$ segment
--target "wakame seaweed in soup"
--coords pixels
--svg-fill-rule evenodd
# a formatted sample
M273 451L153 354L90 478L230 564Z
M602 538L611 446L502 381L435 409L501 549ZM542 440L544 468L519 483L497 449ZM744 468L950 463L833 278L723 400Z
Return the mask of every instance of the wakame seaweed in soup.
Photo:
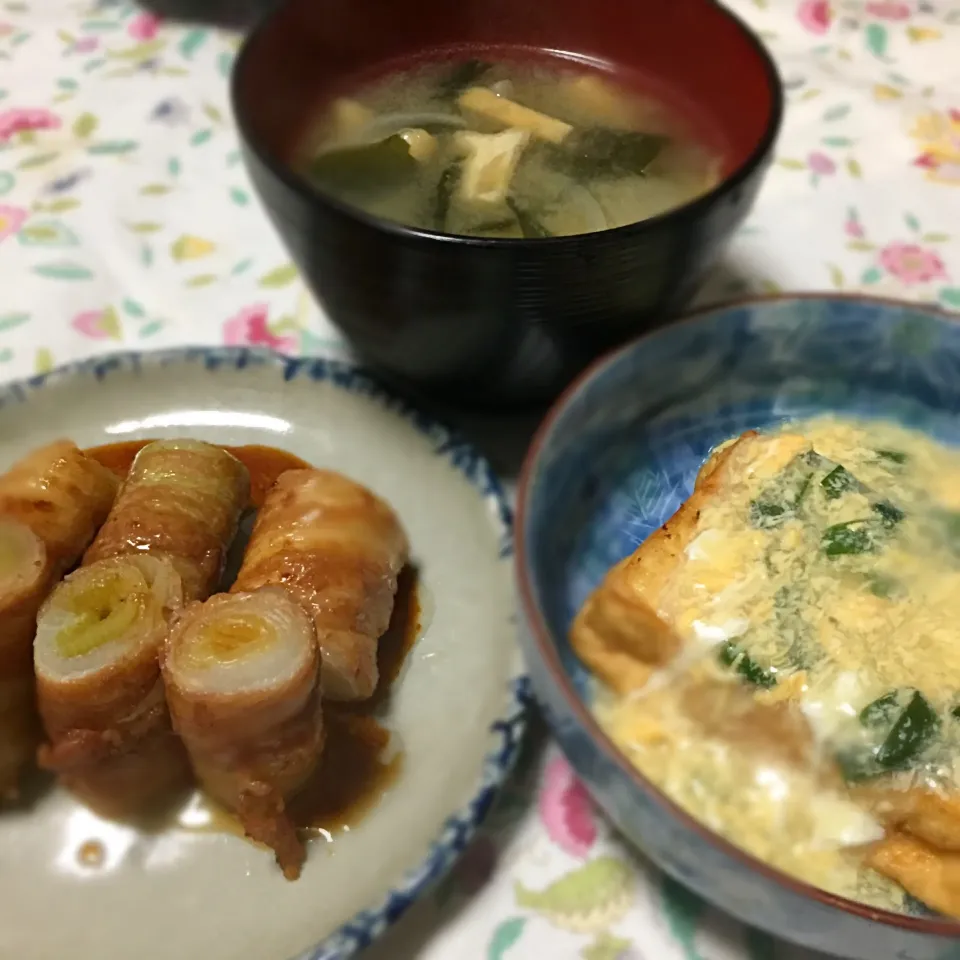
M390 73L325 106L303 140L296 161L299 171L319 189L367 213L417 228L477 237L531 239L594 232L638 222L691 201L716 184L721 160L672 105L641 93L611 75L558 62L512 63L465 57Z

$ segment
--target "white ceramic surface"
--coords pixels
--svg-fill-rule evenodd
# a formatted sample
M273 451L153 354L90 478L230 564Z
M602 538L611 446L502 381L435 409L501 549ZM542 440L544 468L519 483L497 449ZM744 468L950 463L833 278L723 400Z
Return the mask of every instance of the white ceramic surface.
M511 742L519 729L515 686L522 673L514 638L509 516L483 461L441 429L381 394L361 375L338 365L266 358L243 351L193 352L88 363L45 379L0 390L0 467L44 441L65 435L86 446L142 437L189 436L225 444L269 444L292 452L314 464L342 471L374 489L395 507L409 534L419 574L424 627L393 689L384 717L405 753L402 773L371 812L351 830L311 844L301 880L284 881L270 854L233 835L167 828L152 835L100 820L58 789L50 789L28 810L0 814L0 956L6 960L286 960L307 951L310 957L344 957L378 934L460 850L513 757L513 743L503 741L504 724L512 723ZM100 866L85 866L78 855L84 842L102 841L107 853Z

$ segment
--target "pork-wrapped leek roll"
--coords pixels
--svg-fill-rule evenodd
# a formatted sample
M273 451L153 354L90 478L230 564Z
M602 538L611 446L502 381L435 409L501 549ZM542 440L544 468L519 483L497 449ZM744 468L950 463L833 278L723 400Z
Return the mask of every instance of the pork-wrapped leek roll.
M199 441L180 439L148 443L137 455L110 515L84 557L84 563L137 552L168 556L181 575L186 600L204 599L216 589L229 545L236 534L239 518L249 499L250 477L242 463L222 448Z
M43 612L35 650L40 711L49 740L40 762L60 774L63 783L97 809L132 812L169 792L189 771L182 745L172 736L157 656L171 616L183 601L207 598L221 575L224 559L249 496L249 477L244 466L222 448L191 440L150 442L136 457L108 518L85 555L82 570L54 592ZM150 570L138 568L134 559L151 559ZM62 615L66 609L75 618L67 623Z
M360 700L370 697L378 683L377 653L379 639L389 625L397 587L397 576L408 561L408 540L393 510L372 492L338 473L313 468L285 471L269 491L260 510L233 591L251 591L266 585L282 585L313 616L323 663L323 695L334 700Z
M31 648L38 604L45 594L50 581L50 567L43 542L31 531L20 523L0 519L0 607L2 611L2 631L0 635L0 798L12 799L16 796L21 771L34 755L39 734L39 725L36 714Z
M44 544L57 577L78 561L109 513L117 493L118 481L114 473L84 453L70 441L60 440L35 450L0 477L0 516L22 523L36 534Z
M189 770L183 748L171 730L158 663L158 651L168 632L170 619L182 607L182 587L179 575L168 559L144 554L103 560L73 572L55 589L39 612L34 652L38 699L50 745L41 748L41 764L59 773L62 784L103 814L121 814L135 810L186 782Z
M279 865L289 880L299 876L304 857L304 846L286 812L285 801L301 787L313 771L323 748L323 731L319 684L320 658L312 620L296 600L282 589L267 587L252 593L222 594L188 607L171 633L160 656L173 723L187 747L197 777L211 796L237 813L248 836L273 848Z
M32 649L37 610L57 578L78 560L108 513L119 485L114 475L68 441L59 441L37 449L0 477L0 798L16 796L21 769L34 758L40 732L35 700Z

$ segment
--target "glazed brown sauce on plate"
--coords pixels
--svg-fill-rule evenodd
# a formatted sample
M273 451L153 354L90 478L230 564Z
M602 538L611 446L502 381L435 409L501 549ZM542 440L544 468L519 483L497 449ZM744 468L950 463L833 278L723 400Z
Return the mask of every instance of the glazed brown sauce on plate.
M326 744L316 774L287 806L292 817L308 836L329 836L356 824L394 781L402 768L402 751L387 752L391 733L379 722L378 713L388 699L393 684L421 630L421 609L418 601L415 571L409 568L402 572L390 626L379 642L379 684L371 699L355 704L325 703ZM305 461L288 452L273 447L251 446L223 447L247 466L251 482L250 508L258 509L275 480L287 470L310 467ZM219 831L242 835L243 831L236 817L204 797L200 810L193 804L189 824L179 821L181 827L195 831ZM137 453L149 440L120 442L88 449L86 453L123 478Z

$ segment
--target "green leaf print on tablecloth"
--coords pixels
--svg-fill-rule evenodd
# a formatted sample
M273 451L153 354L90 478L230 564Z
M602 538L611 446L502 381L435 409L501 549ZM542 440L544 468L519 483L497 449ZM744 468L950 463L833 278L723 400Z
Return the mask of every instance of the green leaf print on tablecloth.
M876 23L872 23L867 26L864 34L867 47L874 55L881 59L885 58L888 42L888 34L886 29L880 24Z
M133 232L142 234L153 233L162 230L162 224L150 221L141 221L127 224L128 228Z
M94 274L90 269L82 264L70 261L60 261L35 265L32 270L39 275L51 279L74 281L91 279Z
M200 47L205 44L209 36L209 31L205 29L198 29L189 30L183 37L178 45L178 49L182 56L189 60Z
M112 141L106 141L93 144L87 149L89 153L95 155L114 155L125 154L138 149L138 142L131 140L114 140Z
M22 311L15 313L10 313L0 316L0 332L5 332L13 329L29 321L31 315Z
M217 245L206 238L192 235L184 234L171 244L171 256L177 262L200 259L209 255L215 251Z
M675 940L684 953L684 960L702 960L695 941L699 920L705 908L705 904L694 894L681 885L668 878L664 878L661 887L662 901L669 928Z
M960 308L960 287L948 287L940 290L940 297L942 302L946 305L953 308Z
M516 906L534 911L558 929L577 934L592 934L595 938L581 949L580 954L586 960L619 960L633 944L611 934L610 928L627 914L632 903L636 880L628 863L613 857L602 856L569 872L540 891L529 889L520 882L515 883Z
M29 157L17 164L18 170L28 170L37 168L51 163L59 157L59 152L45 152L47 153L36 154Z
M515 945L522 935L526 922L526 918L520 917L516 917L505 920L497 927L489 944L487 952L487 960L502 960L507 952Z
M142 327L139 332L141 338L145 339L155 335L163 329L164 325L163 321L159 320L153 320Z
M580 955L583 960L620 960L627 955L633 945L631 941L606 933L601 933L594 942L581 950Z
M52 352L47 348L43 347L36 351L34 362L34 372L37 374L44 374L50 372L54 367L54 360Z
M32 220L20 229L17 235L18 241L25 246L65 247L78 245L79 241L77 236L65 225L58 221L42 221Z
M287 285L295 280L298 275L296 267L290 263L272 270L262 276L259 280L259 286L266 288L279 288Z
M75 136L82 139L90 136L97 128L99 124L98 118L93 113L85 112L78 117L74 122L72 130Z
M63 213L75 209L81 205L81 201L74 197L64 197L49 203L44 203L40 201L34 202L33 206L34 212Z
M624 861L611 857L600 857L562 876L542 891L529 890L520 882L515 883L515 898L518 906L535 911L556 927L576 933L593 933L605 930L623 916L630 907L635 879L630 867Z

